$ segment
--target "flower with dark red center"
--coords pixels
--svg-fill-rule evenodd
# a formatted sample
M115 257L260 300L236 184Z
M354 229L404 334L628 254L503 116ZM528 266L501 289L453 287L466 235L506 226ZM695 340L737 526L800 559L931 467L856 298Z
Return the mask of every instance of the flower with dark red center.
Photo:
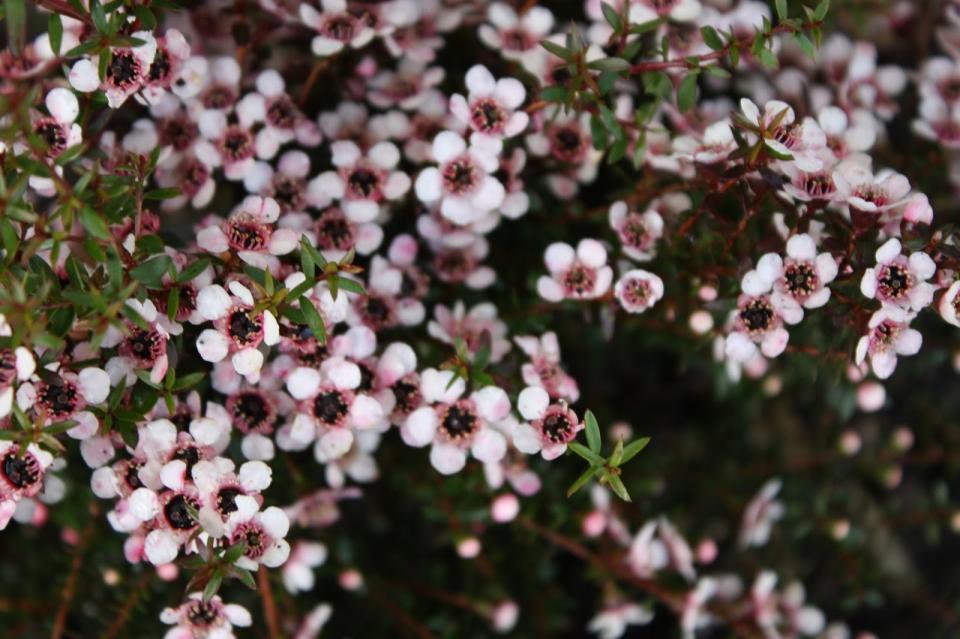
M869 355L871 367L875 375L882 379L888 378L896 368L898 355L908 356L918 353L922 343L922 334L909 326L915 314L894 306L885 306L871 316L866 334L861 337L856 347L855 360L858 365L862 364Z
M112 53L110 62L107 66L105 78L108 85L120 90L127 91L138 86L144 78L144 69L141 62L130 49L116 49Z
M61 123L51 117L38 119L34 124L34 133L42 139L47 146L46 151L46 156L50 158L54 158L60 155L67 147L69 132L69 125Z
M340 390L330 384L321 390L310 402L310 412L322 425L333 427L339 427L345 424L353 397L352 391L346 390Z
M185 494L170 491L164 494L161 498L163 516L166 523L170 528L179 531L189 531L195 529L198 523L190 511L199 511L200 503L196 498Z
M575 412L566 406L565 402L551 404L549 393L541 386L530 386L521 391L517 404L518 410L527 422L517 426L513 433L514 445L522 452L529 454L541 453L544 459L552 460L565 452L569 442L574 440L578 432L584 428Z
M375 330L378 330L396 325L396 315L394 310L392 301L384 297L372 295L358 297L354 303L355 308L364 324Z
M227 524L227 535L231 545L241 543L245 545L243 555L235 562L238 567L248 570L256 570L259 564L269 567L275 567L284 563L289 555L289 546L284 538L289 530L289 520L284 512L278 508L271 506L263 511L249 514L245 517Z
M901 242L896 238L891 238L878 249L875 257L878 265L866 270L861 281L861 291L866 297L875 298L885 304L893 305L906 310L918 311L932 303L936 286L928 281L936 272L936 264L929 255L922 251L913 252L909 257L901 254Z
M339 208L332 207L322 213L315 225L318 247L322 249L330 249L346 251L354 245L354 229L343 213Z
M156 328L143 329L134 325L128 326L129 333L119 346L120 354L131 359L141 368L152 368L159 358L166 355L167 337Z
M580 241L576 250L568 244L558 242L549 245L545 253L545 262L550 273L539 278L537 285L539 295L550 302L558 302L564 299L594 299L606 293L612 282L612 269L606 265L607 255L605 248L596 240L585 239Z
M182 151L187 150L199 136L199 129L196 122L183 113L176 116L159 120L157 124L160 142L165 145L171 145L175 150Z
M459 401L440 410L438 414L439 418L439 425L438 432L441 438L447 441L459 444L464 444L469 442L473 436L479 429L479 421L474 405L468 400L459 400Z
M663 234L663 219L657 211L651 209L641 214L635 211L630 211L626 203L622 201L617 201L610 207L609 216L610 226L617 234L625 254L632 259L639 261L648 261L655 256L655 243Z
M41 410L54 419L66 419L82 408L85 404L78 387L74 381L59 376L48 380L39 382L36 386L37 390L37 404Z
M263 339L263 322L259 315L251 317L251 310L240 305L230 310L226 317L226 324L227 334L239 348L256 347Z
M652 307L663 295L663 282L657 275L640 269L636 269L625 272L615 285L614 292L617 299L625 310L630 313L640 313Z
M40 451L33 445L24 450L5 441L5 446L0 449L0 501L11 499L17 499L22 496L31 497L37 495L42 488L43 484L44 471L52 459L48 454L40 455ZM46 457L50 458L45 464Z
M308 3L301 3L299 10L300 18L309 27L318 32L312 41L312 51L319 56L326 56L337 52L348 46L356 49L366 45L375 35L375 29L363 18L368 17L366 13L355 17L350 11L346 0L322 0L322 13ZM374 14L369 14L370 19L376 20Z
M253 135L249 130L239 125L231 125L225 131L218 141L217 146L223 158L225 164L236 163L253 157L255 151Z
M285 129L292 129L302 117L302 115L297 107L290 97L285 93L270 98L267 103L266 112L267 122L275 127Z
M419 376L415 373L411 373L394 383L390 388L393 394L395 400L393 416L397 419L407 416L416 409L423 403L423 398L420 392L420 381Z
M497 81L487 68L481 65L475 65L468 70L465 80L469 93L466 97L456 93L450 100L450 111L463 123L475 132L471 137L472 142L480 142L495 149L501 147L503 138L516 136L525 129L529 122L529 114L519 109L526 97L526 92L522 84L514 78L503 78Z
M272 229L269 225L262 223L253 216L241 213L230 217L223 225L223 231L232 249L239 251L262 251L269 245Z
M273 430L273 425L276 419L277 413L274 403L264 392L256 389L246 389L233 394L228 397L225 407L232 420L233 425L242 433L257 432L263 434L270 434Z

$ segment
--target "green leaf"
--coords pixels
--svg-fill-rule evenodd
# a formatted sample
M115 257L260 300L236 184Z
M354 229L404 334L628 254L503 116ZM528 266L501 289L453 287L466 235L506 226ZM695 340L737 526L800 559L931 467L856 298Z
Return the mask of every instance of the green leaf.
M593 465L603 466L606 462L604 458L590 450L578 442L574 441L568 444L568 448L573 452L586 460Z
M705 44L713 50L718 50L723 49L725 45L716 30L711 26L708 25L701 28L701 34Z
M309 298L301 296L299 300L300 307L303 313L306 323L313 333L319 344L326 344L326 335L324 321L314 305Z
M244 553L246 549L246 543L242 542L238 542L227 548L222 557L222 561L225 563L232 564L236 562Z
M619 467L621 464L624 452L624 447L623 440L619 439L612 453L609 458L608 462L611 466L615 467Z
M367 295L364 286L359 282L350 278L340 277L339 280L339 287L343 290L361 295Z
M198 276L209 266L210 260L207 258L201 258L196 260L182 270L177 278L177 283L183 283L188 282Z
M23 51L26 34L26 14L24 0L4 0L4 5L5 13L4 17L7 27L7 35L9 46L13 53L18 55Z
M149 8L143 5L136 5L132 8L134 13L140 22L142 29L151 30L156 27L156 18Z
M596 60L587 64L588 68L594 69L607 72L620 72L630 69L631 65L629 61L616 57L609 57Z
M102 5L99 0L90 0L90 16L97 31L102 34L108 34L109 30L109 25Z
M700 72L698 70L689 72L683 79L677 91L677 104L681 112L689 111L695 105L697 94L697 80Z
M203 592L203 601L208 602L216 595L223 581L223 572L220 570L215 570L206 585Z
M234 569L233 573L236 578L247 587L252 590L256 590L256 584L253 575L249 571L241 569Z
M704 71L708 74L717 77L723 78L727 78L731 77L731 73L722 67L715 65L707 67L704 67Z
M102 216L89 207L84 206L80 212L80 220L81 224L88 233L94 237L101 240L110 240L111 236L107 224Z
M631 498L625 486L619 476L612 472L608 472L603 475L606 482L617 496L622 500L626 502L632 502Z
M642 437L644 438L636 439L624 447L622 458L620 462L621 466L629 461L645 448L649 444L651 437Z
M205 377L206 373L202 372L195 372L177 378L169 390L176 391L180 391L194 386L200 382Z
M757 57L764 66L770 69L775 69L779 67L779 61L776 55L771 50L764 48L757 53Z
M616 34L620 34L623 29L623 24L621 18L616 9L606 2L602 2L601 7L604 17L613 29Z
M149 288L159 288L162 286L161 281L162 276L172 266L172 259L167 255L158 255L150 259L131 269L130 273L131 277L135 278Z
M816 57L816 46L804 33L798 32L794 34L794 38L806 56L812 59Z
M630 32L634 34L643 34L657 29L664 21L663 17L631 26Z
M648 94L661 98L666 98L672 90L672 84L669 77L662 71L648 73L644 73L641 77L644 88Z
M602 442L600 429L596 418L592 411L587 410L585 414L584 420L587 440L589 448L592 452L599 454Z
M602 470L601 467L595 466L591 466L569 487L566 494L568 498L574 494Z
M312 249L306 236L302 236L300 245L301 245L300 257L301 259L301 268L308 280L312 280L315 276L316 270L316 265L312 255Z
M814 16L815 20L820 21L824 20L829 10L830 4L830 0L822 0L817 6L814 11Z
M775 0L775 6L778 19L782 21L788 18L788 9L787 0Z
M143 198L149 200L161 200L170 199L176 197L180 194L180 189L176 187L171 187L167 188L160 188L151 190L144 193Z
M539 43L542 47L555 56L569 62L574 58L574 52L562 46L548 40L544 40Z
M48 33L51 49L55 55L59 55L62 42L63 28L61 19L59 14L54 12L48 17Z

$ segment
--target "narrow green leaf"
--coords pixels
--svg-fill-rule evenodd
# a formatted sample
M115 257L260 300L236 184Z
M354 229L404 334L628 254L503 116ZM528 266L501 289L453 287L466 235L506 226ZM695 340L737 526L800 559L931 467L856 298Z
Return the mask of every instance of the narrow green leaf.
M340 288L346 291L362 295L367 295L364 286L359 282L350 278L340 277L339 280L339 284Z
M182 283L188 282L198 276L209 266L210 260L207 258L201 258L196 260L182 270L177 278L177 282Z
M701 28L701 34L705 44L713 50L719 50L725 47L721 38L715 29L711 26L708 25Z
M135 278L149 288L160 288L162 276L172 264L171 257L165 255L158 255L146 261L131 269L130 273L131 277Z
M616 57L609 57L607 58L602 58L588 63L588 68L594 69L607 72L618 72L630 69L631 65L629 61Z
M81 224L88 233L94 237L101 240L110 240L111 236L107 224L102 216L89 207L83 207L80 212L80 220Z
M562 46L548 40L544 40L539 43L542 47L555 56L569 62L573 59L574 52Z
M616 9L606 2L602 2L601 6L604 17L613 29L615 34L620 34L623 29L623 24L621 18Z
M48 21L48 33L51 49L55 55L59 55L62 42L63 28L61 19L59 14L55 12L50 14Z
M631 502L632 500L625 486L619 476L611 472L603 474L607 483L616 495L622 500L626 502Z
M629 461L645 448L649 444L651 437L644 437L635 440L624 447L622 458L620 462L621 466Z
M697 80L699 75L699 71L692 71L683 78L677 91L677 105L681 112L689 111L695 105L697 94Z
M319 343L323 345L326 341L326 335L324 321L314 305L310 299L306 297L299 297L299 303L305 319L308 326Z
M203 591L203 601L209 602L217 593L223 580L223 572L220 570L215 570L211 576Z
M5 16L7 31L8 45L14 54L19 55L23 52L26 34L26 13L24 0L4 0Z
M569 449L586 460L593 465L603 466L607 461L599 455L593 452L578 442L575 441L568 444Z
M599 454L601 447L602 441L600 429L596 418L592 411L587 410L585 414L584 421L586 433L586 437L589 448L592 452Z
M99 33L104 34L109 34L109 25L102 5L99 0L90 0L90 13L94 26Z
M570 497L583 487L592 478L600 472L601 468L596 466L591 466L569 487L566 494L568 498Z
M817 6L814 11L814 18L818 21L823 21L828 13L830 5L830 0L822 0Z
M782 21L788 18L788 9L787 0L775 0L775 7L778 19Z

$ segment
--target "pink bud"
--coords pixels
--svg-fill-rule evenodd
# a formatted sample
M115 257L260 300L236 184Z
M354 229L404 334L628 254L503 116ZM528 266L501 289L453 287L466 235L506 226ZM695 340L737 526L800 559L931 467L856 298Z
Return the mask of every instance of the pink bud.
M460 557L466 559L472 559L476 557L480 554L482 547L481 542L475 537L468 537L461 540L457 545L457 552Z
M506 493L495 498L491 505L491 516L494 521L498 523L505 523L513 520L519 512L520 506L519 501L515 495L511 493Z
M583 533L586 537L596 537L602 534L606 527L606 516L602 511L595 510L585 516L582 521L581 526Z
M702 564L710 564L717 558L718 550L716 543L713 539L708 538L703 540L697 545L696 552L697 561Z
M179 569L177 565L173 563L168 563L156 567L157 574L160 579L167 582L174 581L179 576Z
M340 572L338 579L341 588L348 591L355 591L363 587L364 581L362 574L357 569L347 569Z
M913 447L914 441L914 435L911 429L906 426L900 426L895 430L893 438L893 443L896 448L901 451L906 451Z
M882 408L886 401L886 392L883 385L874 381L869 381L861 384L857 390L857 403L859 408L865 412L874 412Z
M494 631L498 633L506 633L511 631L515 626L519 613L519 606L513 601L507 600L497 604L491 613L491 621Z
M840 448L843 453L848 456L856 455L861 450L862 444L862 440L859 434L852 430L847 430L842 435L840 441Z
M79 541L79 535L75 528L69 527L65 527L61 532L61 538L66 544L71 545L76 545Z

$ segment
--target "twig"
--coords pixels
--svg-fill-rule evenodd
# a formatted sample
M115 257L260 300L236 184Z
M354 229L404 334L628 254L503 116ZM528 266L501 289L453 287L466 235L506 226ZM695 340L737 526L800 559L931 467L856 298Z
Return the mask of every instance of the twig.
M113 622L107 630L100 639L112 639L117 636L129 620L130 615L150 577L150 573L143 573L131 590L131 591Z
M71 563L71 569L64 587L51 632L50 639L60 639L64 632L70 604L75 593L77 582L85 553L88 547L98 520L98 513L99 509L95 503L91 503L89 510L89 518L82 532Z
M258 571L257 576L258 589L260 593L263 604L264 612L268 627L270 639L279 639L282 637L279 625L276 607L269 581L269 573L265 567L261 565Z

